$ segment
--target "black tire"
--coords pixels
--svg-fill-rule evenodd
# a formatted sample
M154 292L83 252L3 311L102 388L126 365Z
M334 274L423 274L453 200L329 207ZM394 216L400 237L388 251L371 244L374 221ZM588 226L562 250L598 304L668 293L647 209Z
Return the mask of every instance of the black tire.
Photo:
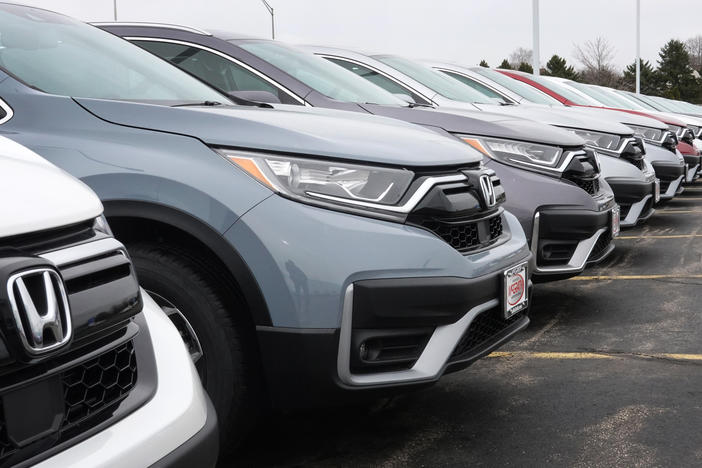
M226 453L233 451L251 429L261 408L261 383L257 356L246 314L245 306L219 278L218 272L198 255L181 248L165 244L147 243L135 243L127 246L142 287L173 304L186 318L197 336L204 354L196 364L201 380L215 407L219 421L221 452Z

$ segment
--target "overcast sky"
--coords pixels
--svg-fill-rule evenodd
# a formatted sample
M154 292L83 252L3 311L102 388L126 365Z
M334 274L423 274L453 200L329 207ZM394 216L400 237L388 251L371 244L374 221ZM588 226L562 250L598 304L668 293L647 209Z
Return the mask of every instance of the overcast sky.
M416 58L433 59L472 65L485 58L491 66L496 66L517 47L532 48L531 0L268 0L276 10L276 38L292 42L347 47L369 52L394 53ZM616 50L615 63L619 68L633 62L635 55L635 0L541 0L541 64L545 63L554 52L574 62L574 46L599 36L607 38ZM256 36L270 37L270 16L259 0L118 0L118 21L151 21L176 23L204 28L223 29ZM655 63L660 47L671 38L685 39L702 33L702 3L698 0L642 0L641 56ZM113 19L113 0L14 0L64 13L88 21L108 21Z

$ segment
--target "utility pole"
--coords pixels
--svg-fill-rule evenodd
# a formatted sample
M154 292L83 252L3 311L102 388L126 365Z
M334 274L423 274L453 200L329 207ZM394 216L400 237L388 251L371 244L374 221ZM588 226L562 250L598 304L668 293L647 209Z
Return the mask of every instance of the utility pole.
M116 23L117 20L117 0L113 0L113 18Z
M533 12L532 18L533 34L533 41L532 60L533 74L537 76L540 74L540 50L539 43L540 39L539 34L539 0L532 0Z
M261 0L264 5L269 12L271 16L271 25L272 39L275 39L275 28L274 11L273 7L265 0Z
M636 0L636 94L641 94L641 0Z

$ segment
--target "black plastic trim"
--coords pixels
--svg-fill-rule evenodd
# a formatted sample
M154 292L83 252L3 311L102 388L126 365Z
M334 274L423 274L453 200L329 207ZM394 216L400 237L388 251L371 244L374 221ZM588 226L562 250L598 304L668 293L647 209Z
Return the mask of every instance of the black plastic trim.
M179 229L198 239L210 249L221 260L240 286L241 291L252 315L252 319L256 325L272 325L269 312L259 286L247 264L232 245L212 227L192 216L188 213L174 208L158 204L128 200L103 201L107 218L132 217L164 223Z

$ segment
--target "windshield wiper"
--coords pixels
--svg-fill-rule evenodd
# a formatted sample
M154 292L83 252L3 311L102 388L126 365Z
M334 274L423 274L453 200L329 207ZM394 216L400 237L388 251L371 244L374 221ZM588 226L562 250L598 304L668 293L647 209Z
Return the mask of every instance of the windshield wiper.
M410 108L423 107L430 108L434 108L434 106L430 104L419 103L413 102L415 103L408 103L408 106L406 106Z
M172 105L171 107L181 107L198 106L213 107L222 105L222 103L217 101L201 101L203 102L184 103Z

